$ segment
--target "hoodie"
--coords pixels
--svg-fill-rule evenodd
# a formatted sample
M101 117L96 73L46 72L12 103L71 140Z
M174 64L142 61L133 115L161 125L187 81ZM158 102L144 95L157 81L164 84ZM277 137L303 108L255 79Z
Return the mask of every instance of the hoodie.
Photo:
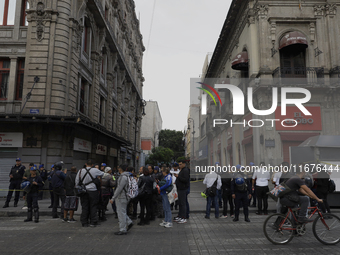
M128 200L127 194L129 182L128 177L129 179L130 173L128 172L123 172L118 179L117 183L117 187L116 187L114 195L112 199L114 201L117 199L123 199Z

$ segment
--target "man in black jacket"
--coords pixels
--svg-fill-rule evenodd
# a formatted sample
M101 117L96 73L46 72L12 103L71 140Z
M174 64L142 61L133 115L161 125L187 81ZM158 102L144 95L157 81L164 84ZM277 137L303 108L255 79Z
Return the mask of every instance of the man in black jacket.
M22 164L21 166L21 160L20 158L16 158L16 165L12 167L9 175L10 179L10 182L9 189L6 201L4 206L2 207L5 208L9 207L9 203L11 199L13 192L14 189L15 191L15 196L14 203L14 207L18 207L17 206L19 200L20 192L20 185L22 181L23 176L25 172L25 168Z
M179 212L178 216L173 219L179 223L186 223L187 221L186 217L187 211L187 207L186 203L187 197L187 191L189 187L190 183L190 174L189 170L186 166L186 165L185 161L180 161L178 162L180 170L179 174L173 174L176 178L176 182L175 183L177 188L179 205Z

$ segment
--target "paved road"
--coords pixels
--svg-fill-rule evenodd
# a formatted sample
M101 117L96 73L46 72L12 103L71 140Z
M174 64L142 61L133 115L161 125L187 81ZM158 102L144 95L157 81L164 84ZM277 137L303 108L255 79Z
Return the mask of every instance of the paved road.
M267 216L257 216L253 208L250 215L251 223L244 222L241 216L241 221L234 223L231 218L223 219L205 219L202 210L206 202L198 196L203 184L192 184L192 193L190 199L191 207L194 209L187 224L174 224L174 228L168 229L158 226L161 221L159 218L148 226L134 226L126 236L116 236L112 233L118 230L118 221L111 212L108 216L108 220L95 228L82 228L79 222L79 210L75 217L78 222L73 224L63 222L59 219L53 219L49 216L42 216L39 223L30 222L24 223L25 216L11 217L0 217L0 254L83 254L134 254L138 255L163 254L235 254L239 255L248 254L285 254L328 254L340 254L340 244L333 246L325 246L318 242L313 236L310 223L308 227L306 236L294 238L288 245L276 246L267 241L262 231L262 224ZM14 210L14 207L0 210L1 212ZM48 204L48 200L43 200L41 204ZM274 210L274 202L269 204ZM19 207L17 211L22 211ZM335 211L338 215L340 211Z

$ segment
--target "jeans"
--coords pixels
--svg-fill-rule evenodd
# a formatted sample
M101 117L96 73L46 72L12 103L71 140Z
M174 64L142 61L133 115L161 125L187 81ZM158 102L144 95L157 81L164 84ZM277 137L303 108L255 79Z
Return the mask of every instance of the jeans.
M218 198L219 200L218 192L215 193L217 194L213 197L209 196L207 197L206 214L206 216L210 217L211 206L212 202L214 202L215 210L215 217L219 217L219 207Z
M88 224L88 219L90 219L90 223L95 225L98 221L97 211L99 199L98 195L98 191L87 191L84 195L80 197L82 209L81 217L80 219L82 224Z
M131 224L132 222L132 221L128 216L126 211L128 202L127 199L117 199L115 200L116 202L117 209L119 224L119 228L120 232L127 232L127 226Z
M310 202L310 200L308 196L299 196L299 204L301 208L299 212L299 217L306 217L308 206Z
M186 192L187 194L187 190L178 190L178 194L179 208L179 212L178 216L183 219L185 219L187 215L187 197Z
M20 195L20 191L21 187L20 188L21 182L21 180L14 180L10 182L9 189L6 201L6 203L9 203L11 199L13 192L14 189L15 191L15 195L14 204L17 204L19 200Z
M268 195L265 193L269 192L269 190L268 186L256 186L257 199L258 207L258 212L260 213L265 212L263 213L267 213L268 207ZM262 210L262 206L263 204L263 208Z
M172 221L172 215L170 205L167 194L161 194L162 198L163 208L165 217L164 221L167 222L171 223Z

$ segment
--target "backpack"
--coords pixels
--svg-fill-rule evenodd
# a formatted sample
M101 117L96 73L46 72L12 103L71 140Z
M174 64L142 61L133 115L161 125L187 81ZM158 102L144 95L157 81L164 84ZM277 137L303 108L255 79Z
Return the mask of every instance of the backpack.
M329 193L333 193L335 191L336 187L335 182L333 180L329 179L328 182L328 191Z
M207 192L206 192L208 196L213 197L217 196L216 195L217 189L217 184L218 176L215 181L211 187L207 188Z
M136 198L138 195L138 190L139 190L137 182L135 178L132 175L128 177L128 184L127 197L130 199Z

